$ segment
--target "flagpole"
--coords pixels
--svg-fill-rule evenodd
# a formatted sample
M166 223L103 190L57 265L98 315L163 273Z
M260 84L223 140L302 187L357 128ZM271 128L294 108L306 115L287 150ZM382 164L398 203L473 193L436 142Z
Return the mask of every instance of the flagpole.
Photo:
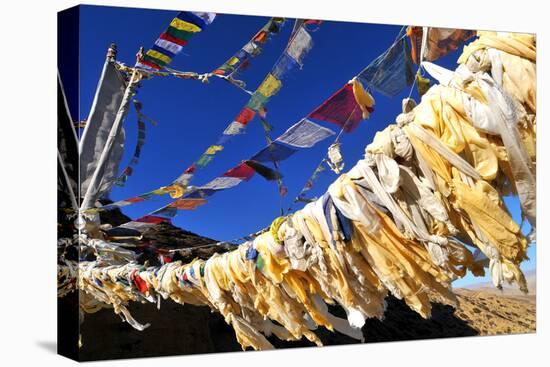
M96 168L94 172L80 208L82 212L92 207L96 199L95 195L97 194L108 161L111 155L116 138L120 132L120 128L128 109L132 97L135 93L135 83L138 73L135 67L132 72L130 80L126 88L120 105L106 142ZM114 54L113 46L110 46L107 57L114 60Z

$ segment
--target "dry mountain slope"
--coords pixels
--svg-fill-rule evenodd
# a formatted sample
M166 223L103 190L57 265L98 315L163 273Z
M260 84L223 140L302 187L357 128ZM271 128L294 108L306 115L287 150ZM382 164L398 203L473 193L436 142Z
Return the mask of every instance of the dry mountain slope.
M534 270L525 273L528 285L529 293L524 295L516 287L504 286L502 290L497 289L490 283L479 283L455 290L459 297L460 305L455 314L479 332L480 335L490 335L516 333L528 333L536 331L536 273Z

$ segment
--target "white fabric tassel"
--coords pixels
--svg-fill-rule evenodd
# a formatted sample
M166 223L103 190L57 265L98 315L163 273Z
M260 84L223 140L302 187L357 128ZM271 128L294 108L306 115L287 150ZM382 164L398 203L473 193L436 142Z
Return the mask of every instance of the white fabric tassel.
M329 159L328 164L331 170L337 174L340 174L343 169L345 164L344 165L343 157L341 153L340 146L341 144L339 142L332 144L328 149L328 157Z

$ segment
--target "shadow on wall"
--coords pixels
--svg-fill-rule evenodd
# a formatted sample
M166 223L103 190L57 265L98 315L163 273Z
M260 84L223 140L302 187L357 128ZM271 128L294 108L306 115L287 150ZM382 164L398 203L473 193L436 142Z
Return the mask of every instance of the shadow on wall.
M135 319L143 323L151 323L150 327L140 333L124 322L110 309L102 310L94 314L87 314L81 328L83 346L80 350L80 361L177 355L240 351L241 347L237 342L232 328L226 324L220 314L211 312L208 308L189 305L182 306L171 301L163 301L160 312L154 304L132 303L130 309ZM449 306L434 303L431 319L425 320L405 305L405 303L389 296L386 317L383 321L371 319L367 321L363 331L367 343L479 335L477 331L455 315L455 310ZM316 332L325 345L341 345L359 343L352 338L320 328ZM275 337L268 338L277 349L311 346L315 345L307 340L292 342L281 341ZM72 294L59 300L59 306L62 310L67 304L76 300L76 294ZM344 309L333 307L330 312L341 317L345 317Z

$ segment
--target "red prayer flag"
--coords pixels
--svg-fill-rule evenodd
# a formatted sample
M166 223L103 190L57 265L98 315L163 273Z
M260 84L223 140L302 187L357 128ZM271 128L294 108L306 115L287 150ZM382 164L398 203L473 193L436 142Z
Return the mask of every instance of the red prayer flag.
M244 125L248 124L254 117L255 115L255 111L247 107L246 107L241 110L239 114L236 118L235 121L239 122Z
M181 46L185 46L187 43L187 41L185 40L176 38L164 32L159 37L159 38L176 44Z
M151 215L147 215L143 217L137 219L136 222L146 223L155 224L166 223L170 223L170 219Z
M228 177L233 177L248 181L254 175L255 171L245 163L242 163L237 166L227 171L227 172L223 174L223 176Z
M141 278L137 272L134 272L132 275L133 281L136 287L141 293L145 294L148 290L147 283Z
M253 40L255 42L259 43L263 43L267 40L268 36L267 32L263 31L258 32L255 36Z
M131 198L124 200L131 203L136 203L144 201L146 199L139 197L135 197Z
M191 166L187 168L184 172L185 174L189 174L194 173L196 169L196 165L194 164L191 165Z
M353 88L351 84L347 84L336 92L327 100L312 112L309 115L309 117L336 124L341 127L345 127L343 131L350 132L357 128L362 118L362 112L360 107L356 101L353 92Z
M138 61L142 64L157 70L159 70L162 68L158 65L143 59L141 59Z

